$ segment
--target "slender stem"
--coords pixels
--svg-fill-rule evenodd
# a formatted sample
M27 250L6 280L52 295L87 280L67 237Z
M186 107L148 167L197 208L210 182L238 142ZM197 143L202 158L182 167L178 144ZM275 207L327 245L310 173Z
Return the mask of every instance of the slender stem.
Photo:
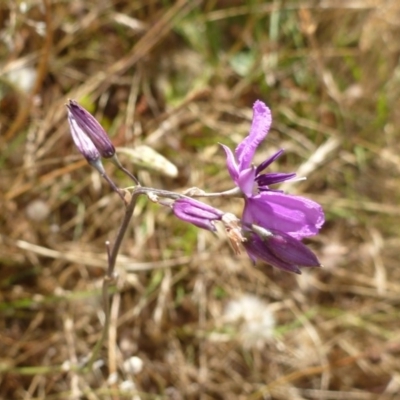
M139 181L138 180L133 174L124 167L121 165L119 168L127 175L138 185L140 185Z
M121 164L115 153L114 155L111 159L112 162L127 175L136 183L136 185L140 186L140 184L137 178Z
M116 240L113 246L110 257L109 262L109 273L113 273L116 261L124 236L129 224L135 208L138 197L142 194L139 190L134 190L132 193L132 197L129 204L125 211L125 215L117 235Z
M235 188L222 192L211 193L207 193L205 192L191 195L190 197L196 198L205 197L242 197L243 195L241 191L238 187L235 187Z
M107 271L103 281L102 294L104 303L105 317L102 333L93 350L89 360L85 367L85 370L91 371L94 362L97 358L104 343L107 338L110 322L110 309L109 288L114 276L114 271L117 258L124 236L131 220L138 197L143 193L138 190L134 190L130 202L126 208L124 217L120 227L115 241L111 251L109 249L109 243L107 243L108 265Z
M242 197L242 193L239 188L234 188L223 192L211 193L207 193L202 191L195 188L190 189L183 194L181 194L164 190L145 187L136 187L134 191L141 194L153 194L160 197L167 198L175 200L185 198L215 197Z
M100 174L103 176L102 177L108 182L111 187L120 197L123 201L126 207L128 204L122 193L118 187L115 184L108 176L105 172Z
M187 196L178 193L172 192L166 190L150 188L146 187L136 187L134 191L134 193L143 194L150 195L148 196L154 195L165 198L167 198L175 200L182 198L187 198Z

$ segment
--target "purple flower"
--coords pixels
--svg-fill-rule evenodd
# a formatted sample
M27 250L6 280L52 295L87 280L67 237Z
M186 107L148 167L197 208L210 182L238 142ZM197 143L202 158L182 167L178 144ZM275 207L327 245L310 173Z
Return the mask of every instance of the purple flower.
M252 260L254 261L258 258L280 269L290 272L301 274L299 267L317 267L321 265L312 251L307 248L302 242L281 231L273 230L268 230L253 224L243 229L243 235L245 239L243 244Z
M193 224L198 227L212 231L216 231L215 227L214 222L220 220L224 214L222 211L208 205L197 200L190 198L180 198L173 203L172 208L175 216L182 220Z
M257 167L252 165L252 159L257 148L269 131L272 120L270 109L259 100L254 103L253 110L253 119L249 135L236 147L235 156L227 146L222 145L226 153L228 170L233 180L243 193L245 200L245 205L242 219L244 224L255 224L272 231L278 231L297 239L316 235L324 222L324 214L320 205L314 201L298 196L289 195L276 190L270 189L270 185L285 181L294 178L296 173L261 173L266 168L282 154L284 150L280 150Z
M74 137L73 129L77 135L82 136L86 135L87 141L91 141L102 157L107 158L112 158L115 154L115 149L104 129L94 117L74 100L69 100L67 105L68 111L68 119L71 127L71 131ZM81 151L78 145L77 146L80 151ZM74 140L76 145L75 138Z

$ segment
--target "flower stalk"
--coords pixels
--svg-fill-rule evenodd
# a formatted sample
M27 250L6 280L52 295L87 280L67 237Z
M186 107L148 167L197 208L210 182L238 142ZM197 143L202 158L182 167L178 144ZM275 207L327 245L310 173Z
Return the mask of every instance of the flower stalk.
M248 136L237 146L234 153L225 145L221 145L226 155L227 169L235 185L233 189L217 193L207 193L197 188L188 189L183 195L163 190L141 187L137 178L120 163L116 155L115 148L104 129L94 117L74 100L70 100L67 104L69 125L74 143L86 160L101 174L124 201L128 205L122 190L108 177L100 158L109 159L135 182L136 186L133 190L134 195L146 194L150 200L169 207L177 218L201 228L215 233L217 223L222 224L236 254L244 247L252 261L259 259L283 270L300 273L300 267L315 267L320 266L318 259L300 240L317 234L324 222L324 212L319 204L305 197L290 195L270 187L283 182L295 179L296 173L264 172L284 153L282 148L256 167L252 163L256 150L266 137L272 125L271 110L261 101L255 101L253 108L253 118ZM241 218L225 212L192 197L243 197L244 206Z

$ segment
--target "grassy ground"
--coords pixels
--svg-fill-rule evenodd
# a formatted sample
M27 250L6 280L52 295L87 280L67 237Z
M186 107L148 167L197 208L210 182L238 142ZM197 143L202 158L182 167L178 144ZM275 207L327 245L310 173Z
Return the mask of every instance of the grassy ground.
M400 317L399 220L400 122L399 103L400 7L395 0L335 0L317 1L127 0L89 1L31 0L23 3L7 0L0 3L0 203L0 398L7 399L396 399L400 398ZM105 240L113 241L125 210L119 198L84 161L71 143L64 104L69 97L80 101L106 128L117 147L148 145L174 163L180 172L177 177L135 166L126 154L119 158L146 185L180 192L194 185L210 192L232 188L220 142L234 148L249 131L252 103L259 98L272 107L273 128L258 152L257 163L283 146L287 152L273 167L286 172L296 171L309 179L284 188L290 192L307 196L323 204L327 220L320 234L308 242L325 267L307 270L299 277L260 264L253 266L245 253L236 256L225 239L176 220L164 207L141 200L122 247L112 296L110 333L91 372L82 368L101 333L104 314L100 292L106 265ZM241 201L212 200L211 204L240 215ZM122 188L132 183L108 162L105 169Z

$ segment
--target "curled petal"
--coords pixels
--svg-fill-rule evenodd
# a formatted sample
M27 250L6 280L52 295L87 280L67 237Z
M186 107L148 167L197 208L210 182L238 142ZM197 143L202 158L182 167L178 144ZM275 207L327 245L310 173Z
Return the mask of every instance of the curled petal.
M225 145L221 144L221 145L224 150L226 154L227 159L226 160L228 170L231 177L234 182L237 183L239 175L239 172L235 157L231 150Z
M321 206L316 202L300 196L292 196L282 193L269 191L265 191L246 200L243 216L243 220L247 223L253 223L270 230L275 230L286 233L296 239L300 239L317 234L324 222L324 213Z
M266 136L271 126L272 120L270 109L261 101L257 100L253 106L253 116L251 128L249 134L237 147L235 152L239 165L239 171L250 167L255 151L260 143Z

